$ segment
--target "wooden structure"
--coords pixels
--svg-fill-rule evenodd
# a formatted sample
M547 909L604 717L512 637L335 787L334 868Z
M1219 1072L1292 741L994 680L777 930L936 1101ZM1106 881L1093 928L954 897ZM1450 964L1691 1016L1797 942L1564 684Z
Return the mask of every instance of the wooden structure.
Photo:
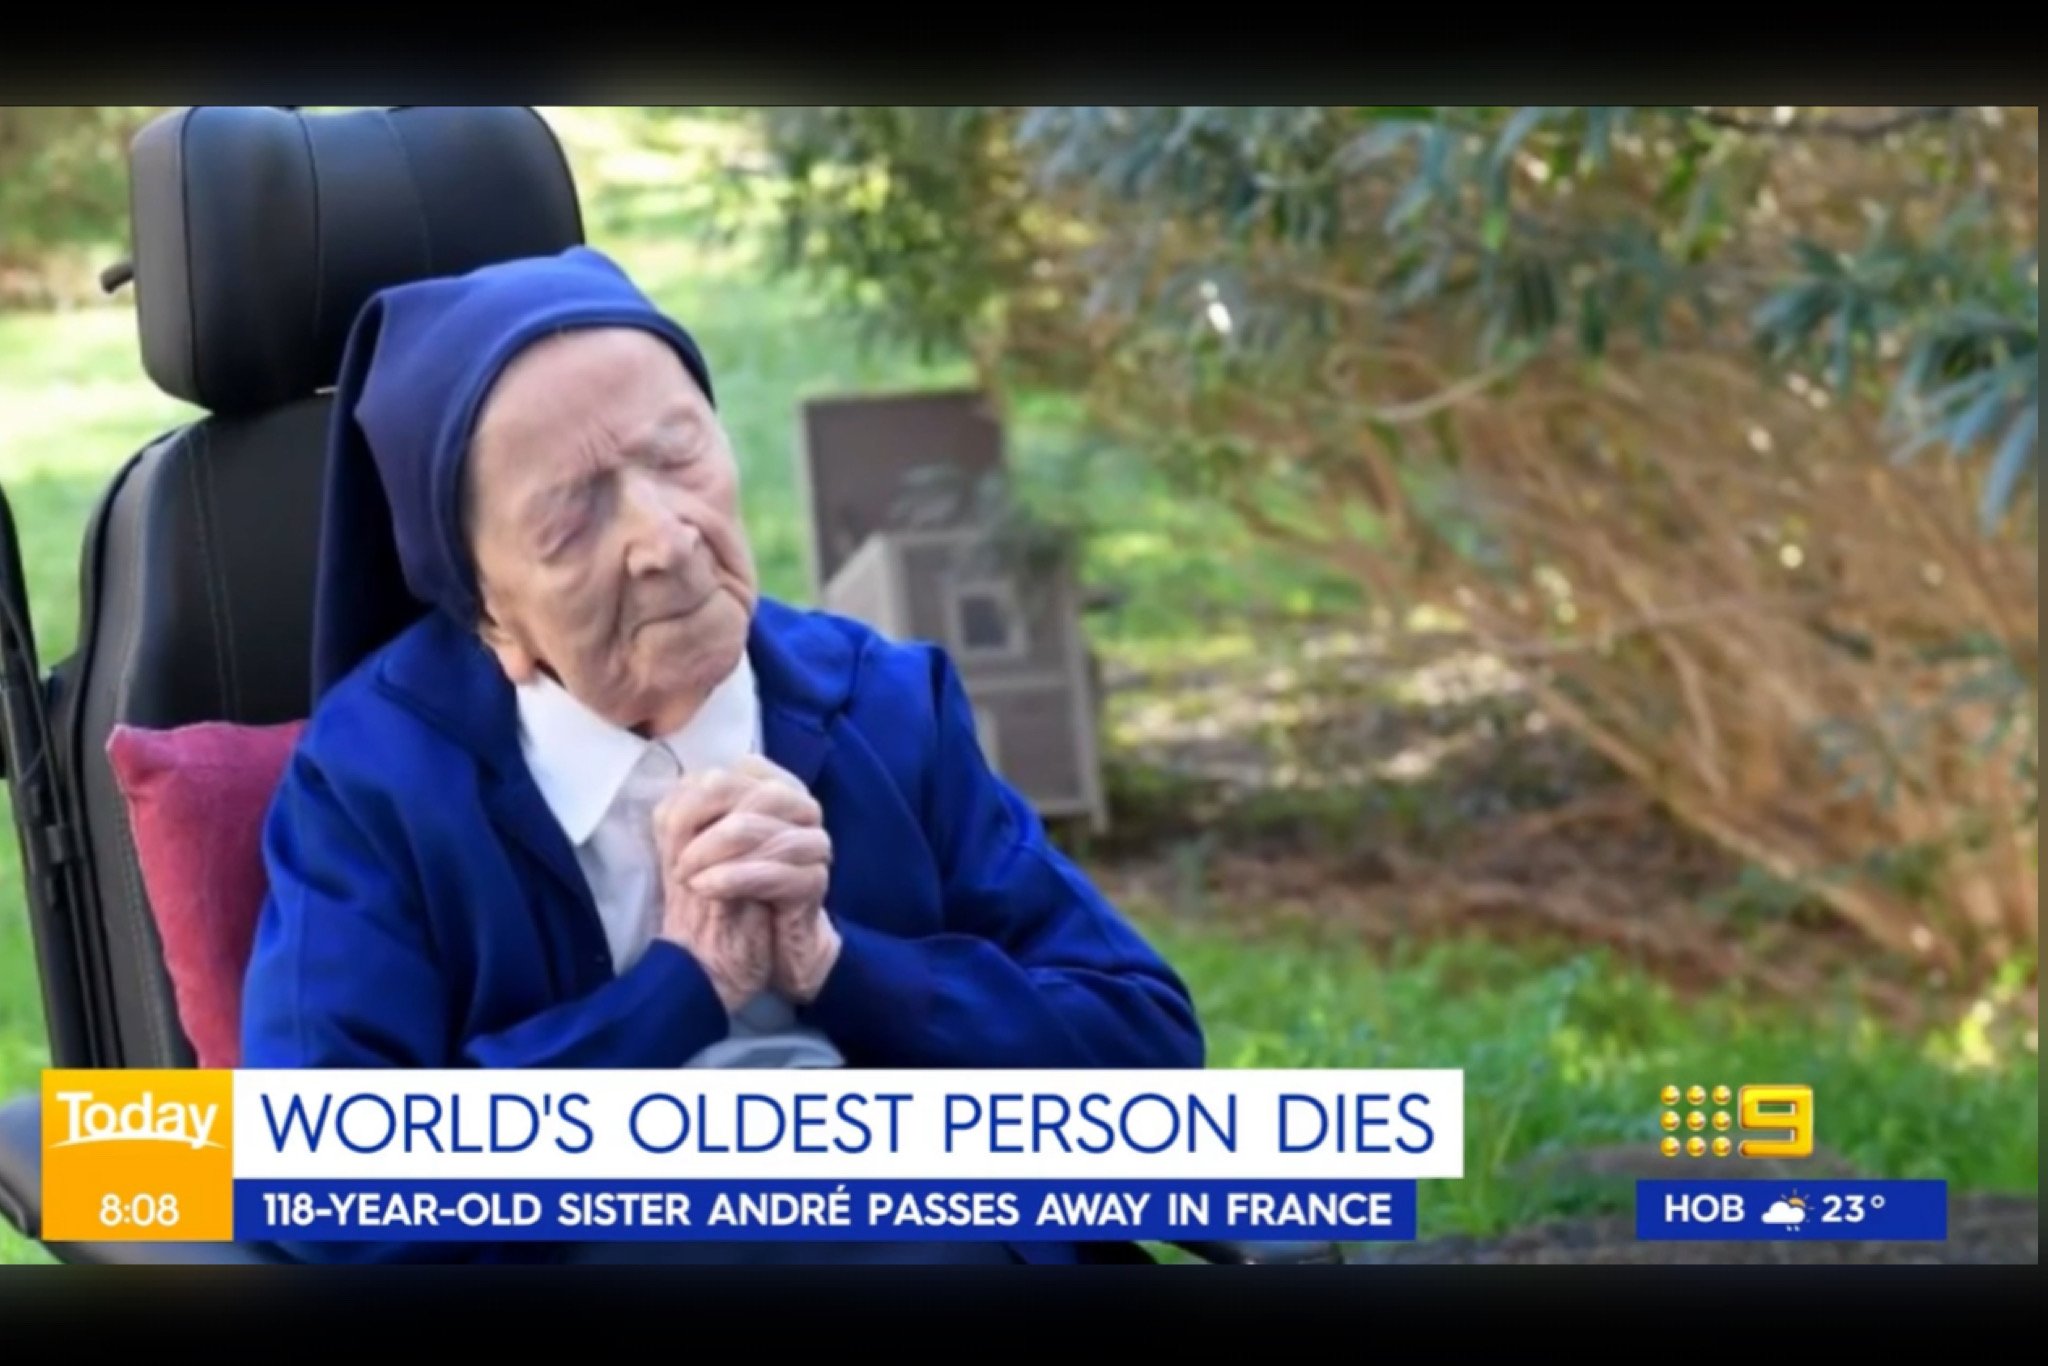
M1050 563L1005 553L997 520L1006 486L1003 432L980 393L970 390L823 398L804 405L798 476L808 523L812 594L821 607L862 621L894 639L931 641L944 647L958 669L974 710L979 738L992 766L1047 818L1085 818L1098 831L1106 826L1091 662L1080 627L1080 598L1070 565L1062 558Z

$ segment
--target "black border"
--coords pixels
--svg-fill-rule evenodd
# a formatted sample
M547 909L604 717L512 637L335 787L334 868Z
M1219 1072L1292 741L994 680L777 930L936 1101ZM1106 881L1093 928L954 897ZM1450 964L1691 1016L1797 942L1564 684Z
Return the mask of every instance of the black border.
M766 37L746 37L703 9L655 9L607 34L574 14L527 28L501 22L436 33L420 22L394 31L378 23L373 5L354 17L346 10L308 13L318 28L209 33L186 16L160 25L109 25L74 39L12 31L0 53L0 98L12 103L245 103L360 104L418 102L580 104L1043 103L1460 103L1829 105L2036 104L2043 50L2039 29L1964 19L1881 28L1872 16L1806 23L1783 11L1645 9L1591 14L1583 34L1564 27L1574 11L1544 11L1528 17L1553 20L1518 34L1505 10L1433 35L1402 28L1403 15L1369 8L1319 28L1276 13L1235 9L1228 26L1110 26L1096 13L1080 21L1053 10L961 11L962 24L914 23L891 33L864 11L852 32L784 21Z
M64 35L10 33L0 57L0 99L23 104L514 102L541 104L1064 103L1655 103L1800 104L2037 103L2043 50L2037 28L1958 14L1877 30L1871 12L1801 28L1783 12L1718 9L1593 13L1590 37L1560 30L1570 11L1539 12L1554 24L1520 35L1471 10L1455 36L1401 34L1386 11L1354 10L1325 32L1276 13L1234 10L1228 28L1115 31L1053 11L961 13L1001 37L976 40L926 24L852 38L786 20L772 41L721 36L704 10L659 10L611 35L593 34L573 12L522 31L475 25L439 46L418 25L384 29L371 9L308 12L305 36L251 40L202 32L187 15ZM1575 1317L1572 1339L1507 1341L1512 1352L1612 1347L1640 1361L1682 1344L1778 1352L1799 1337L1834 1351L1901 1343L1907 1325L1922 1321L1949 1346L1995 1351L2008 1323L2033 1335L2040 1295L2039 1266L1662 1267L846 1268L777 1270L590 1268L224 1269L0 1268L0 1354L27 1362L41 1332L59 1346L221 1349L253 1340L286 1357L353 1327L387 1350L417 1346L425 1328L462 1334L466 1349L549 1326L607 1350L647 1336L687 1356L723 1334L759 1350L792 1348L806 1326L843 1354L855 1325L883 1316L906 1324L900 1336L869 1340L880 1351L1008 1348L1035 1327L1072 1355L1128 1334L1155 1360L1176 1332L1242 1319L1259 1325L1268 1355L1305 1350L1300 1324L1326 1315L1345 1354L1383 1354L1391 1328L1406 1318L1431 1346ZM1109 1319L1105 1333L1077 1326L1084 1310ZM349 39L396 35L383 51Z
M0 1342L10 1357L48 1331L53 1344L116 1349L123 1338L206 1351L259 1342L285 1360L353 1329L390 1350L420 1345L425 1332L458 1336L465 1360L495 1340L532 1350L539 1330L562 1330L579 1354L644 1337L681 1357L702 1356L714 1338L733 1335L758 1351L793 1352L808 1329L836 1356L851 1348L850 1331L878 1320L905 1324L898 1336L867 1341L892 1357L912 1346L946 1359L1021 1345L1033 1329L1073 1353L1100 1346L1118 1329L1143 1337L1154 1360L1175 1333L1243 1321L1260 1329L1268 1357L1307 1345L1298 1333L1311 1320L1327 1320L1347 1355L1382 1355L1388 1332L1413 1326L1433 1348L1541 1325L1573 1323L1573 1339L1503 1341L1512 1355L1616 1347L1633 1360L1660 1359L1662 1348L1690 1342L1776 1357L1801 1338L1835 1351L1902 1344L1902 1334L1922 1323L1952 1346L1995 1352L2007 1327L2035 1336L2040 1299L2039 1266L1309 1267L731 1268L18 1268L0 1275Z

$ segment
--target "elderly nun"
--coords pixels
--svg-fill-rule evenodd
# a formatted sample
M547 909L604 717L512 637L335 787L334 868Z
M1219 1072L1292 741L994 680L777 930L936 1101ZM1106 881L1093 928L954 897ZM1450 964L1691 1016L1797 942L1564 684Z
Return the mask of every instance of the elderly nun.
M1204 1038L1185 984L1047 837L1035 814L984 760L959 676L938 647L889 641L856 622L761 597L741 516L738 471L701 349L603 254L581 248L386 289L369 300L350 333L333 403L316 608L313 710L264 827L269 889L244 987L242 1065L254 1068L1192 1068L1204 1065ZM1067 1244L846 1246L767 1243L750 1246L618 1244L625 1257L1074 1261L1085 1252ZM602 1258L602 1246L361 1242L294 1247L313 1260Z

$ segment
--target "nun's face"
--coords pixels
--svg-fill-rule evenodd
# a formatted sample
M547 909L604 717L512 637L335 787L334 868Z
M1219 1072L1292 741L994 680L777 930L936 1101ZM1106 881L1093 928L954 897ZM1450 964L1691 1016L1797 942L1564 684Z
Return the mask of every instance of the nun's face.
M718 417L676 353L662 339L637 329L578 330L535 344L506 368L480 416L470 455L466 504L487 617L483 636L515 683L550 672L577 698L618 725L653 735L679 728L741 659L756 598L755 571L740 519L736 462Z

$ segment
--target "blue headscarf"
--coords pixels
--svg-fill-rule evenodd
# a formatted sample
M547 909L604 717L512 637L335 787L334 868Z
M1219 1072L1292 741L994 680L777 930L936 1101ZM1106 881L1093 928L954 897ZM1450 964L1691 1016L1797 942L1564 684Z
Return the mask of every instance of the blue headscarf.
M648 300L612 260L580 245L557 255L497 263L466 274L399 285L373 294L353 323L340 369L330 428L314 626L313 693L316 701L368 656L430 610L440 610L467 627L479 621L480 603L474 566L462 532L459 499L462 467L483 401L505 367L524 347L562 329L598 326L642 327L672 344L707 397L713 398L708 369L691 335Z

